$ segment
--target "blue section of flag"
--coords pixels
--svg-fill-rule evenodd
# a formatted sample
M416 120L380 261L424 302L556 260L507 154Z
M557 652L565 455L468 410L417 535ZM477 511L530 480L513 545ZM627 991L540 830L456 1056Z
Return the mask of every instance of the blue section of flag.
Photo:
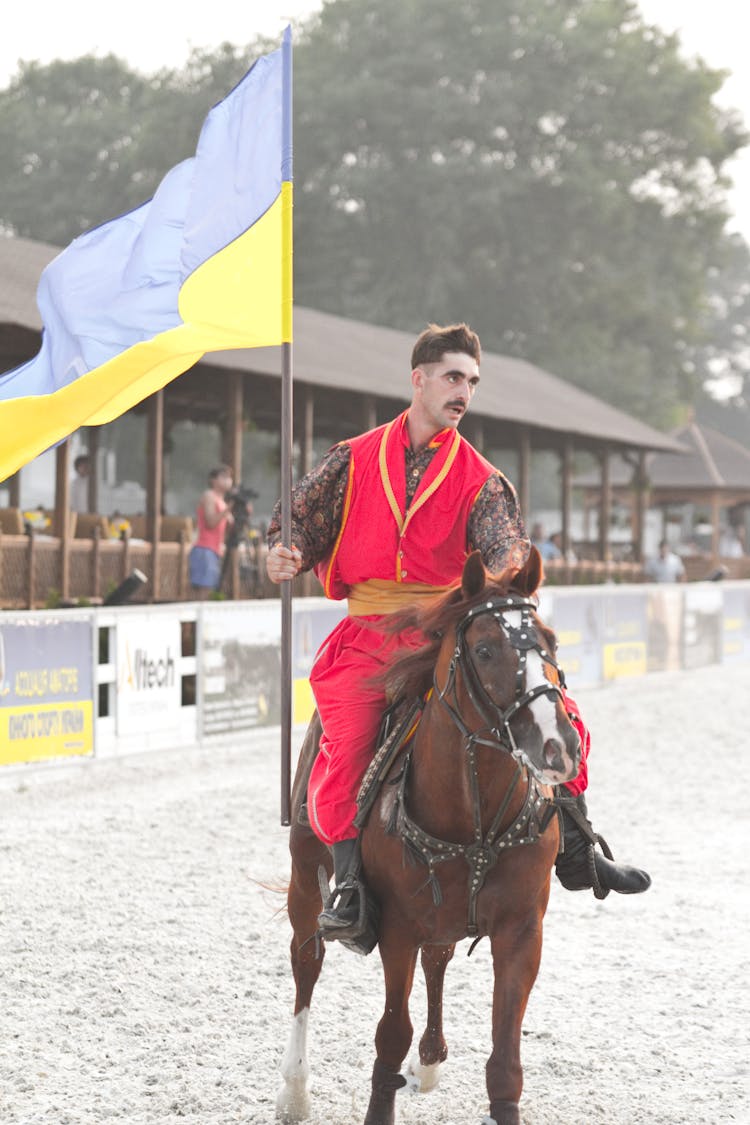
M250 228L271 206L281 189L282 48L258 60L232 92L209 112L201 132L195 156L176 166L165 176L151 201L82 235L51 262L42 275L38 291L38 302L44 326L42 347L36 358L0 377L0 401L54 393L132 346L182 324L177 305L181 286L192 272Z

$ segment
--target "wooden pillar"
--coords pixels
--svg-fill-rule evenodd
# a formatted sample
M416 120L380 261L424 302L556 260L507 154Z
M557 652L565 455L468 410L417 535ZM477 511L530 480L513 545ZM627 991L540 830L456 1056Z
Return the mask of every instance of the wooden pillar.
M151 578L150 601L158 601L160 586L160 564L159 551L163 487L164 400L164 391L160 390L148 399L147 452L147 538L151 544Z
M377 410L376 401L374 396L365 396L362 402L362 409L363 425L366 432L377 427Z
M227 378L226 397L226 421L222 438L223 460L231 467L235 484L241 483L242 465L243 405L243 386L242 373L238 371L230 371Z
M302 476L310 472L313 467L314 457L314 388L309 385L303 385L300 389L301 393L303 413L303 422L301 440L300 475Z
M88 481L88 511L93 512L99 512L99 475L98 456L100 427L91 425L88 429L87 449L90 461L90 469Z
M634 503L632 528L634 561L642 564L645 559L645 527L649 484L646 466L646 453L642 449L638 455L638 460L634 475Z
M567 438L564 441L561 457L561 534L563 555L567 562L570 555L572 532L571 534L573 448L571 440Z
M721 516L721 498L720 493L714 492L711 497L712 546L711 548L712 560L715 564L720 556L720 538Z
M18 508L20 505L20 485L21 471L19 470L7 479L6 483L9 490L9 506Z
M484 454L485 448L485 432L483 419L479 417L473 418L472 437L472 443L479 453Z
M54 534L60 541L60 595L64 599L69 597L70 581L70 551L71 525L69 496L70 488L70 444L67 439L56 448L56 477L55 500Z
M517 485L521 514L524 519L528 520L530 512L530 481L531 459L531 444L528 428L521 426L519 430L518 452L519 460L519 473Z
M611 485L610 462L610 450L605 446L600 453L601 478L599 512L599 538L598 551L600 560L605 562L610 560L609 531L611 508Z

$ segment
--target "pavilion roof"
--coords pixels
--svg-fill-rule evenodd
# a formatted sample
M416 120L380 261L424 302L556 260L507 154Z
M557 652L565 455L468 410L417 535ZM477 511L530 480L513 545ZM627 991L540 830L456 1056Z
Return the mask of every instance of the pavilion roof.
M552 435L578 437L600 445L604 442L622 449L660 450L679 459L681 445L673 438L554 375L520 359L484 351L481 365L482 387L472 411L474 415L527 426ZM408 362L415 335L296 306L294 330L294 374L297 381L317 386L406 401L410 396ZM40 272L60 250L47 244L22 238L0 238L0 365L2 361L2 327L41 331L41 322L35 298ZM204 359L208 365L281 378L280 347L209 353ZM14 356L1 370L19 361Z

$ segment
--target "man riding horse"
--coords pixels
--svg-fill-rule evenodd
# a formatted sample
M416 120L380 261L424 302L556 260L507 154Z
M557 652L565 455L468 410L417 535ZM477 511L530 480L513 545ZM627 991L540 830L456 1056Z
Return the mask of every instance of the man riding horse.
M358 788L373 754L386 700L376 677L397 649L421 647L425 639L415 631L395 634L388 630L389 616L421 598L444 591L459 581L468 551L479 550L486 569L494 574L523 564L530 548L513 485L457 432L457 428L479 385L480 341L465 323L444 327L431 325L416 339L411 358L412 401L408 410L386 425L335 445L292 492L292 545L281 544L278 506L269 529L268 577L277 584L313 567L330 599L348 598L348 614L335 628L318 651L309 678L324 732L308 785L308 812L313 831L333 852L335 887L318 920L321 936L356 946L362 888L354 821ZM651 880L643 870L615 863L596 849L583 794L587 784L588 734L574 702L566 695L566 705L582 739L582 765L563 802L564 848L555 866L558 877L567 890L593 888L599 898L612 890L629 895L647 890Z

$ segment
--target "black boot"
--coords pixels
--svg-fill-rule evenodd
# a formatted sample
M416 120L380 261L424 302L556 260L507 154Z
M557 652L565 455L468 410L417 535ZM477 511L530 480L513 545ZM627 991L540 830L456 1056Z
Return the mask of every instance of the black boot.
M576 797L566 795L563 789L554 801L562 811L563 836L562 847L556 863L556 873L563 886L569 890L593 889L596 898L604 899L611 890L623 894L636 894L644 892L651 884L651 878L646 872L634 867L615 863L611 852L605 840L594 831L588 817L585 798L582 794ZM597 843L602 848L601 852L595 849Z
M374 904L367 894L361 875L359 840L355 838L332 844L332 854L334 865L334 891L329 892L327 876L322 866L319 871L323 909L318 918L319 936L327 940L338 940L348 948L362 954L369 954L377 943L377 912Z

